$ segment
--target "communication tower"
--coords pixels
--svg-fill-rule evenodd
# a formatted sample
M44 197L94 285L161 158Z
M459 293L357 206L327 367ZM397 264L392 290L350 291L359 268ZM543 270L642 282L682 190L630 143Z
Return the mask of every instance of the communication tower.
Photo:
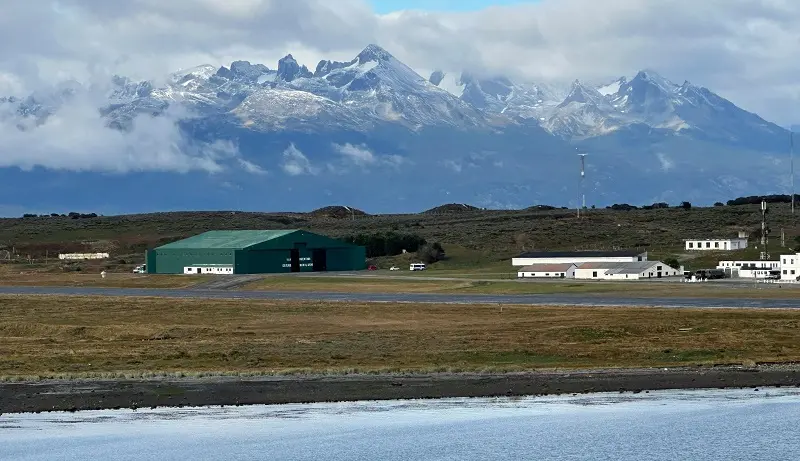
M760 253L760 260L769 260L770 256L768 250L768 237L769 229L767 225L766 217L768 212L766 199L762 199L761 206L762 221L761 224L761 242L762 250Z
M585 210L586 206L584 186L585 180L585 159L586 153L579 153L578 155L580 158L580 184L578 202L577 209L578 207L578 217L582 216L581 215L581 210Z

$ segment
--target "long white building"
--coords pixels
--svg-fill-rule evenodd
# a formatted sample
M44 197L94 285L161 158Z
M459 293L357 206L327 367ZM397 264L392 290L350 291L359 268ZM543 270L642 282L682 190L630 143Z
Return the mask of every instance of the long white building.
M575 279L614 280L630 280L657 279L682 275L683 269L675 269L667 265L660 261L636 261L634 262L589 262L578 265L575 274Z
M685 241L685 250L690 251L732 251L744 249L748 247L748 238L746 232L739 232L739 236L735 238L696 238L683 240Z
M647 261L647 251L643 252L638 250L622 250L620 251L576 251L530 252L524 253L512 259L512 265L517 267L547 264L567 264L569 263L578 264L590 262L634 262Z
M765 279L781 271L781 260L773 261L754 260L752 261L719 261L717 268L725 271L731 277Z

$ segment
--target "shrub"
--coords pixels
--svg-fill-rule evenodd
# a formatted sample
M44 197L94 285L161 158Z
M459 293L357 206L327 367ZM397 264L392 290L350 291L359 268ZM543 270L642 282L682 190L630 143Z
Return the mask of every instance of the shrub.
M444 249L442 247L438 242L431 244L425 244L418 249L417 254L418 259L427 264L433 263L444 259L445 255Z

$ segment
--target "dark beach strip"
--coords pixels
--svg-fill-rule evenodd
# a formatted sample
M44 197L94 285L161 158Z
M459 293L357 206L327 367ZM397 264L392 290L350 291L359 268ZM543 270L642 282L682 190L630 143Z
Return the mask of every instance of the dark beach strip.
M123 380L80 380L0 383L0 413L10 413L138 408L301 403L372 400L549 395L606 392L643 392L652 390L780 387L800 387L800 364L764 364L750 367L740 366L592 370L550 371L499 374L451 373L400 375L282 376L246 378L219 377Z

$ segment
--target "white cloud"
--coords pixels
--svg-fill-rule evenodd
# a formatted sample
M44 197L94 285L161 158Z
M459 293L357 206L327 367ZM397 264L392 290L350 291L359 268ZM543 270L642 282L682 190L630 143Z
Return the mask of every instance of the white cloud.
M315 175L319 173L319 169L311 164L310 160L293 144L292 144L282 153L283 160L281 167L286 173L292 176L297 176L306 174Z
M357 146L347 143L343 145L334 144L334 149L341 155L354 164L363 166L373 164L377 161L376 156L364 144Z
M349 143L339 144L333 143L334 150L342 156L343 162L339 165L329 164L328 166L331 171L335 173L340 174L347 172L347 166L352 165L366 167L371 165L397 168L410 162L406 158L399 155L391 154L386 155L380 154L375 154L366 144L354 145Z
M94 99L78 95L69 104L65 104L44 120L38 122L31 117L22 120L0 112L0 166L27 169L38 167L76 171L88 170L121 173L133 171L164 171L187 172L193 170L202 170L214 173L224 169L217 146L194 146L185 141L175 123L179 114L168 113L160 117L141 115L134 119L129 130L123 131L106 128L106 121L98 111Z
M457 173L461 173L463 168L461 161L447 160L443 162L443 165L447 168Z
M659 161L661 169L665 172L667 172L673 169L675 165L673 160L663 153L657 153L657 158Z
M26 171L37 167L68 171L94 171L112 173L124 173L140 171L165 171L183 173L198 171L216 173L237 166L251 173L257 172L250 166L243 164L237 146L229 141L218 140L210 143L199 143L186 139L177 125L178 121L193 116L174 105L161 116L142 114L135 116L125 130L110 129L107 121L98 110L101 105L102 91L94 91L78 88L77 92L63 104L57 104L54 111L45 117L18 116L16 104L0 103L0 167L18 167Z

